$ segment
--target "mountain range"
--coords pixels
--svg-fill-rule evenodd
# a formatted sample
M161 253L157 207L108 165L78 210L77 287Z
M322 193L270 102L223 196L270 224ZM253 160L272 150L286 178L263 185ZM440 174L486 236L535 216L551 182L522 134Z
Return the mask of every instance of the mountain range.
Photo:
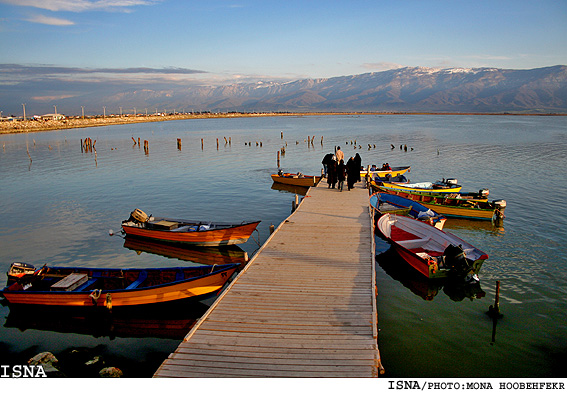
M489 68L451 68L445 69L418 67L409 67L356 75L314 79L303 79L290 82L274 82L240 83L221 86L185 86L173 84L162 86L141 86L115 85L108 89L103 86L72 97L59 99L57 103L45 103L45 110L52 112L53 104L57 104L60 113L75 114L81 110L77 103L89 108L107 108L106 113L117 113L119 107L136 108L138 113L159 111L178 112L208 111L215 112L415 112L532 113L567 113L567 66L560 65L548 67L524 70Z
M145 90L125 92L106 98L107 102L137 102L138 106L161 107L195 110L255 112L273 111L278 112L307 112L344 111L367 112L375 111L432 112L567 112L567 65L525 70L517 70L492 68L454 69L440 69L412 67L340 77L316 79L304 79L285 83L265 82L209 87L204 86L162 91Z

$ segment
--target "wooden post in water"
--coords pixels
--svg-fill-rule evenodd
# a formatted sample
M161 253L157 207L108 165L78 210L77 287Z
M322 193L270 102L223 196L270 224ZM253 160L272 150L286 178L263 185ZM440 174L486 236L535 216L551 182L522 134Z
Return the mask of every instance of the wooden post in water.
M217 150L219 149L219 142L218 138L216 138Z
M81 153L83 153L83 141L81 138L80 142L81 140Z
M182 146L181 138L177 138L177 146L178 150L180 150L181 152Z
M277 151L277 165L279 169L280 166L280 151Z
M202 137L201 142L202 151L204 148L204 142Z

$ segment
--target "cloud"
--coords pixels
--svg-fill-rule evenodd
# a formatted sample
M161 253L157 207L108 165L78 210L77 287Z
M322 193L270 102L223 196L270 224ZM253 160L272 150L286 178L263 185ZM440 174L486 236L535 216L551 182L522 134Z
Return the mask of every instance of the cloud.
M31 7L53 11L59 11L82 12L100 10L110 11L117 10L124 10L131 7L147 5L153 5L159 2L159 0L73 0L0 0L1 3L19 6L24 6Z
M47 65L31 65L9 64L0 64L0 76L36 76L68 75L89 74L177 74L182 75L207 73L206 71L193 69L172 67L160 68L136 67L138 68L88 68L66 67Z
M406 66L404 66L399 64L387 62L380 62L376 63L364 63L362 66L363 68L375 71L384 71L388 70L402 68Z
M65 26L74 25L75 23L69 20L41 15L37 15L27 19L24 19L29 22L49 25L58 26Z

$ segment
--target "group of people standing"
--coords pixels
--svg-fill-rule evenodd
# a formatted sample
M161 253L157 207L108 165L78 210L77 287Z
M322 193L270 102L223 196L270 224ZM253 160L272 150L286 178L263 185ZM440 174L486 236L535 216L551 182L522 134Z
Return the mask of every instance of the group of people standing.
M330 153L324 156L322 162L324 169L324 176L327 180L328 188L335 188L335 185L341 192L343 189L344 181L347 180L347 187L349 191L353 188L355 183L361 180L360 172L361 170L361 157L357 152L354 157L350 157L346 164L344 161L344 154L339 145L334 154Z

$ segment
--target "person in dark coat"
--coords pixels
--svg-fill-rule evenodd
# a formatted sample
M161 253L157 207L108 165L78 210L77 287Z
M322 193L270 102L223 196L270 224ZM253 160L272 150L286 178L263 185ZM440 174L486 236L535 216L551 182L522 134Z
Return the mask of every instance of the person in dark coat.
M344 160L341 160L339 164L337 166L337 177L338 185L337 187L342 193L344 181L346 177L346 166L344 162Z
M335 188L335 185L337 181L337 163L334 155L333 158L328 165L328 169L327 178L328 188Z
M322 162L324 169L324 176L326 179L328 171L328 166L332 159L334 155L332 153L328 153L330 154L325 155L322 161Z
M346 164L347 176L347 186L349 191L353 188L360 174L359 166L358 168L356 164L355 165L354 159L353 157L349 158L349 159Z
M354 162L356 166L358 169L358 174L355 182L357 182L361 181L360 170L361 172L361 157L358 152L355 156L354 158Z

